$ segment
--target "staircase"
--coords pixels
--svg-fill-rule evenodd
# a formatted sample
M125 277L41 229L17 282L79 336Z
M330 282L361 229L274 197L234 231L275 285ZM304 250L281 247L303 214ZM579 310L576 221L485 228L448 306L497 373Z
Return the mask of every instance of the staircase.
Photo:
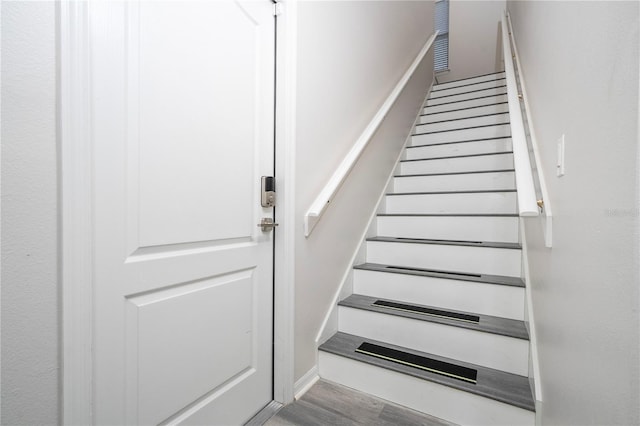
M354 266L352 294L338 303L338 332L320 346L319 367L321 377L459 424L500 425L535 425L534 403L529 378L529 339L525 323L525 288L521 278L522 262L508 110L504 72L440 84L434 86L392 183L393 190L385 196L377 220L377 236L366 240L366 263Z

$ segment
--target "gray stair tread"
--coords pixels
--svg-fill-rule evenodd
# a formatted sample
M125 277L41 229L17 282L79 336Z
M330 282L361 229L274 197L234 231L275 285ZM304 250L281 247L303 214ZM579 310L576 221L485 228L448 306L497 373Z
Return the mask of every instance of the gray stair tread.
M517 189L494 189L490 190L486 189L480 190L455 190L439 191L417 192L393 192L385 194L387 196L402 196L413 195L436 194L454 194L477 193L488 193L517 192Z
M525 287L524 281L519 277L479 274L472 274L454 271L444 271L416 268L397 267L392 265L388 265L373 263L366 263L354 266L354 269L366 270L370 271L386 273L395 273L418 276L466 281L499 285L503 285L517 287Z
M499 155L509 154L513 154L513 151L502 151L500 152L493 152L470 154L465 154L455 155L436 157L432 157L415 159L401 160L400 163L407 162L424 161L449 159L458 158L479 157Z
M435 134L451 132L481 128L494 127L499 126L510 125L510 122L504 122L502 123L496 123L492 124L480 125L451 129L439 130L427 132L417 133L413 133L412 136ZM424 123L420 124L417 124L416 127L422 125L432 124L430 123Z
M363 362L393 371L472 393L534 412L535 406L528 378L513 374L435 355L409 349L357 336L338 332L318 348L326 352ZM419 369L406 366L390 361L369 356L354 351L365 341L374 344L384 346L409 353L459 365L477 370L477 384L472 384Z
M378 236L367 238L367 241L380 242L402 243L425 244L450 245L465 246L489 248L516 249L521 249L520 244L516 243L494 242L472 241L443 240L433 239L421 239L407 238L391 237Z
M453 172L432 173L420 174L406 174L394 175L394 178L413 177L427 177L431 176L454 175L462 175L486 173L496 173L515 172L515 169L496 169L498 170L475 171Z
M415 306L439 310L444 310L455 313L473 315L480 317L478 323L463 321L424 314L410 312L387 308L373 305L377 300L407 304L409 303L367 296L357 294L353 294L338 303L339 306L348 307L401 317L453 326L525 340L529 340L529 336L523 321L473 313L441 308L432 306L413 304Z
M460 82L461 83L467 80L475 79L479 78L484 77L496 76L500 74L505 74L506 73L503 71L484 74L453 80L444 82L434 85L434 90L440 90L436 89L447 84L456 83ZM501 79L503 78L499 78L493 79L489 78L486 80L482 80L482 82L493 81L491 80ZM451 87L440 89L445 90ZM452 87L458 87L457 85ZM476 82L472 84L477 84Z
M494 137L477 139L446 142L433 143L429 144L424 144L407 146L405 149L417 148L434 146L445 145L465 143L476 142L495 140L502 139L511 139L511 136L505 136L501 137Z

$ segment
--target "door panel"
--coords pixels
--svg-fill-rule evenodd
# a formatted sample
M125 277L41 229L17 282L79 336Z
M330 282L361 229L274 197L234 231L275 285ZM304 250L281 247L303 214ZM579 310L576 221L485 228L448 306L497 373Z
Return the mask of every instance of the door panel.
M274 18L269 0L244 1L189 1L93 2L90 8L92 64L91 86L95 229L94 236L95 285L94 290L94 421L99 424L241 424L272 399L272 236L256 226L261 217L271 217L274 211L260 207L259 179L273 172Z

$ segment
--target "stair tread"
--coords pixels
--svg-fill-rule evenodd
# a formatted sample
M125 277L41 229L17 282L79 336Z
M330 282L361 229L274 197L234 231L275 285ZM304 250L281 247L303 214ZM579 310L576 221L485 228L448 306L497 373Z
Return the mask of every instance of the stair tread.
M394 192L384 194L387 196L395 196L414 195L437 194L449 194L472 193L490 193L513 192L517 192L517 189L502 189L486 190L469 190L441 191L419 192Z
M456 96L471 93L494 89L502 88L506 88L508 86L505 84L501 85L486 88L476 89L470 88L473 90L467 90L463 92L460 92L446 95L433 97L429 96L428 100L439 99L443 99L452 96ZM454 89L453 87L451 88L441 89L443 90ZM490 79L489 81L481 82L479 83L486 83L491 81ZM460 87L469 87L467 86L457 86ZM434 92L432 89L432 93ZM440 90L435 90L438 91Z
M497 152L491 152L483 153L467 154L451 155L447 156L435 157L422 158L414 159L401 160L400 163L409 162L421 161L438 160L458 158L481 157L491 156L498 155L513 154L513 151L501 151Z
M510 125L510 122L505 122L501 123L495 123L483 125L479 125L452 129L441 130L426 132L418 133L414 133L410 136L416 136L434 134L444 133L451 132L481 128L500 126ZM416 127L421 125L432 124L430 123L420 124L416 125Z
M380 213L376 215L379 217L420 217L424 216L429 217L519 217L519 214L493 213Z
M529 383L529 378L456 360L397 346L345 333L338 332L320 346L319 350L366 363L400 373L485 397L531 411L535 411L535 406ZM355 352L358 347L365 342L375 344L415 355L431 358L439 361L446 362L477 370L477 384L469 383L420 369L407 366L390 361Z
M446 90L450 90L459 88L463 87L467 87L475 85L488 83L493 82L497 82L502 80L506 80L506 76L501 78L490 79L483 81L458 85L451 87L445 87L438 89L437 87L448 83L452 83L455 81L439 84L441 85L435 85L432 91L432 93ZM481 77L483 76L478 76Z
M455 175L464 174L492 173L502 173L515 172L515 169L498 169L494 170L470 171L454 172L432 173L410 174L404 174L394 175L394 178L410 177L429 176Z
M464 143L476 142L493 140L502 139L510 139L512 136L501 136L497 137L491 137L487 138L471 139L456 141L441 142L426 144L415 145L407 146L406 149L416 148L423 147L427 147L445 145ZM420 136L418 135L411 135L414 136Z
M438 124L455 121L470 120L470 119L483 118L492 116L503 115L509 115L508 111L504 112L499 112L483 114L472 116L468 116L442 120L430 122L416 124L416 126L420 126ZM504 123L496 123L499 124L506 124Z
M368 262L354 266L354 269L366 270L376 272L401 274L427 277L448 279L509 286L525 288L524 281L519 277L503 276L499 275L477 274L473 274L456 271L450 271L416 268L399 267L394 265L388 265Z
M445 113L460 111L473 109L491 106L499 105L508 104L507 100L502 102L495 102L497 103L483 105L467 107L450 110L438 112L424 113L419 114L420 117L424 116L440 114L447 114ZM427 107L423 107L423 109L425 108Z
M497 93L489 95L483 96L474 97L460 100L447 102L437 103L439 104L426 105L422 107L425 109L427 109L439 106L445 105L449 105L458 103L467 102L480 99L484 99L494 97L499 97L505 95L507 95L506 89L505 87L505 91L502 93Z
M432 310L437 310L450 312L458 314L475 316L479 318L478 323L436 316L393 309L372 305L378 300L386 302L409 304L406 302L400 302L389 299L379 298L357 294L353 294L338 303L339 306L349 307L379 313L446 325L505 336L525 340L529 340L529 336L523 321L467 312L441 308L433 306L414 304L411 305Z
M483 77L496 76L500 74L505 74L504 70L498 72L490 73L473 76L444 82L434 85L434 90L439 90L435 88L439 87L437 86L442 86L453 83L479 78ZM488 79L485 81L491 81L497 79ZM453 87L457 87L459 86L455 86Z
M366 241L379 242L402 243L425 244L448 245L467 246L487 248L519 249L521 249L521 245L517 243L495 242L477 241L447 240L435 239L424 239L410 238L394 237L376 236L368 238Z

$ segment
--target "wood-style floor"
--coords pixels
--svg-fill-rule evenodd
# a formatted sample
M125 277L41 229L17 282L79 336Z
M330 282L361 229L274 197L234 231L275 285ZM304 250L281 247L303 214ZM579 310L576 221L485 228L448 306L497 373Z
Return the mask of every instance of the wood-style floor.
M361 425L374 426L408 425L438 426L449 426L453 424L435 417L429 416L349 388L323 381L319 381L299 400L282 408L263 425L266 426L349 426Z

